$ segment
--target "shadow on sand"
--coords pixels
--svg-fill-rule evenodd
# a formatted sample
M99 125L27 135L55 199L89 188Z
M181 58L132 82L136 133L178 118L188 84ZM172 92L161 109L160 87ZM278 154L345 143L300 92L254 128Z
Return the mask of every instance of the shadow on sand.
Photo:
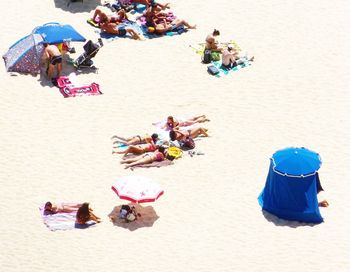
M301 222L297 221L292 221L281 219L274 215L264 210L262 210L262 213L265 218L270 222L274 223L276 226L289 227L294 228L301 227L305 227L305 226L309 227L313 227L319 224Z
M111 220L114 225L120 227L125 228L131 231L134 231L140 228L147 227L152 227L155 222L159 217L152 206L142 206L138 204L132 203L127 204L130 206L135 206L137 214L138 212L142 216L138 216L137 220L136 220L132 222L127 222L123 219L119 219L119 212L121 208L122 205L116 206L111 212L108 216L109 216Z
M102 4L100 0L80 0L76 2L72 2L69 0L54 0L56 9L57 8L59 8L63 10L68 12L75 13L89 12L93 10L98 6Z

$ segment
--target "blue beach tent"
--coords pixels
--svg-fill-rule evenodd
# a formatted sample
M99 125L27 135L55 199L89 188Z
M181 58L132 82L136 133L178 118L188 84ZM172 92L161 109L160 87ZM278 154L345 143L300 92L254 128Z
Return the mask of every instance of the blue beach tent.
M319 223L323 222L318 205L317 193L319 181L317 171L320 167L322 162L320 156L316 153L305 148L288 148L275 152L271 158L269 171L264 189L258 198L260 206L265 210L283 219L290 220L313 223Z

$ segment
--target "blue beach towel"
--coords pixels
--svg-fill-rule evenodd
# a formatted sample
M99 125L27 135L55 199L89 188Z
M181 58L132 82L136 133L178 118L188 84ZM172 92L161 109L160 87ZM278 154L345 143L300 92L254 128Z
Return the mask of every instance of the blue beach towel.
M221 61L214 61L213 63L212 61L210 65L214 65L219 71L220 72L216 75L214 76L219 77L224 76L230 74L235 71L237 71L243 68L247 67L251 65L250 62L240 64L233 68L228 70L222 67L222 65Z
M44 206L43 204L40 208L39 206L40 213L44 222L44 223L48 228L48 229L52 231L63 230L79 229L83 229L87 228L96 224L94 221L89 221L85 224L83 225L75 223L76 217L76 212L66 213L60 213L45 215L44 212Z

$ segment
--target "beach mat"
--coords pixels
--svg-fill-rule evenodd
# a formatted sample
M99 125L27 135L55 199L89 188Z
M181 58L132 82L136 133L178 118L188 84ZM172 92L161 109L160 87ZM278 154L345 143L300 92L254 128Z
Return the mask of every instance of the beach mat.
M251 65L250 62L240 64L233 68L228 70L224 68L222 68L222 64L221 61L214 61L216 62L211 62L210 65L212 65L216 67L219 71L219 73L213 76L220 78L220 77L228 75L243 68L247 67Z
M76 212L66 213L62 213L50 214L46 215L44 212L44 204L38 208L42 217L44 223L50 231L66 230L79 229L85 229L95 225L97 224L93 221L89 221L85 224L84 225L75 223L76 217Z

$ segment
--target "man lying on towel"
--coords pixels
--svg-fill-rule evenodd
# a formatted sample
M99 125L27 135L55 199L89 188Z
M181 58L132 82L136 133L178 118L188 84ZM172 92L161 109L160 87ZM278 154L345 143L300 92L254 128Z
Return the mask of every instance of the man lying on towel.
M100 25L101 30L107 33L115 35L122 37L126 36L127 32L128 33L131 35L132 39L138 40L142 40L139 34L133 29L128 27L122 26L118 25L120 24L109 22L105 22L101 24Z
M166 20L162 20L164 21L160 23L153 22L154 28L154 32L158 34L163 34L167 32L172 31L181 26L186 27L189 29L195 29L196 27L196 25L191 25L187 22L185 20L179 19L178 18L174 20L169 24Z
M98 8L96 8L94 12L94 14L92 18L93 22L98 23L110 22L111 23L121 23L125 20L127 20L127 16L125 10L123 9L119 10L119 11L112 15L108 15Z

